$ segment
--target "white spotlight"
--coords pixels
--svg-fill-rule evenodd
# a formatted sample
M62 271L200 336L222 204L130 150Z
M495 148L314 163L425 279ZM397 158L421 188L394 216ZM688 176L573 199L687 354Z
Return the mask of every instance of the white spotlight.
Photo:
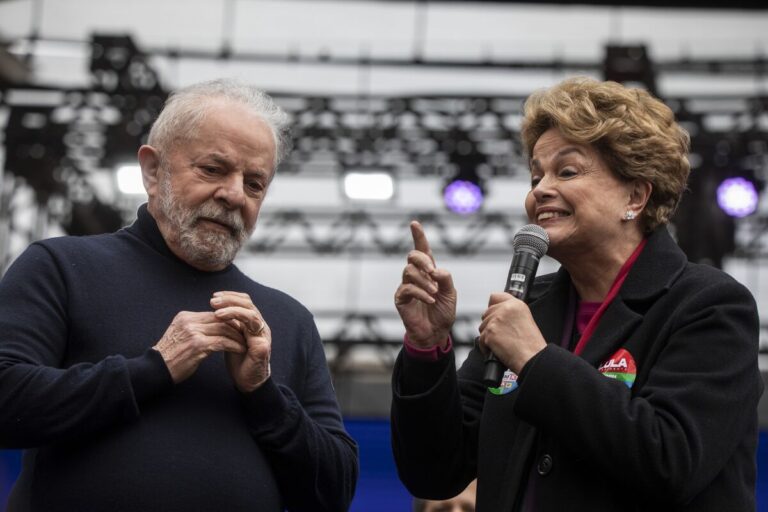
M394 182L391 174L384 172L347 172L344 177L344 189L348 198L355 200L372 200L383 201L391 199L394 194Z
M142 180L141 168L137 165L123 165L116 170L118 188L122 194L145 194L146 192Z

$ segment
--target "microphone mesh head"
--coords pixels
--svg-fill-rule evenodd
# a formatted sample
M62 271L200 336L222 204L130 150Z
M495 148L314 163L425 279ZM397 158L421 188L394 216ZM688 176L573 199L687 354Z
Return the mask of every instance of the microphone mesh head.
M540 258L547 252L549 244L549 237L545 230L539 226L534 224L529 224L522 227L515 235L513 241L513 245L515 252L522 251L528 252Z

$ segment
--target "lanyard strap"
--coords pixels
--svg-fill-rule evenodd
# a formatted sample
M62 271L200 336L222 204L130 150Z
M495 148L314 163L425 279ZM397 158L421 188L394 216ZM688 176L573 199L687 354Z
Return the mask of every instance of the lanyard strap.
M574 350L574 354L579 355L583 352L589 340L596 329L598 323L603 314L617 294L628 274L630 269L638 257L648 240L644 238L621 268L606 297L596 312L588 323Z

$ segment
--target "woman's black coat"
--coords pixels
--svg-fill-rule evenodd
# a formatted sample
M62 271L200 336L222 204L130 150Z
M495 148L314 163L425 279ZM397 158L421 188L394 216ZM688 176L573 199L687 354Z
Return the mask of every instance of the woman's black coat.
M756 407L763 388L757 362L759 324L756 306L750 293L728 275L709 266L688 263L664 227L653 232L616 298L609 306L581 357L559 347L572 285L565 269L537 279L529 308L549 345L523 368L515 391L504 395L491 395L481 384L484 357L475 347L457 374L451 356L434 363L417 360L401 352L393 376L392 431L394 452L400 476L414 496L444 498L460 493L471 479L478 476L478 512L520 511L523 491L533 489L535 511L754 511L755 505L757 422ZM632 387L597 370L621 349L628 351L638 368Z

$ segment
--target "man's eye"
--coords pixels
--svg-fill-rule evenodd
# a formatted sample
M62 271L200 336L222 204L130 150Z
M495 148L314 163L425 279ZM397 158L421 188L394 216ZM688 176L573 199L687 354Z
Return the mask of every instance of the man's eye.
M264 188L260 182L250 182L246 184L246 185L249 191L254 192L261 192Z
M208 174L218 174L220 173L220 169L218 167L208 166L203 166L201 167L204 172Z

